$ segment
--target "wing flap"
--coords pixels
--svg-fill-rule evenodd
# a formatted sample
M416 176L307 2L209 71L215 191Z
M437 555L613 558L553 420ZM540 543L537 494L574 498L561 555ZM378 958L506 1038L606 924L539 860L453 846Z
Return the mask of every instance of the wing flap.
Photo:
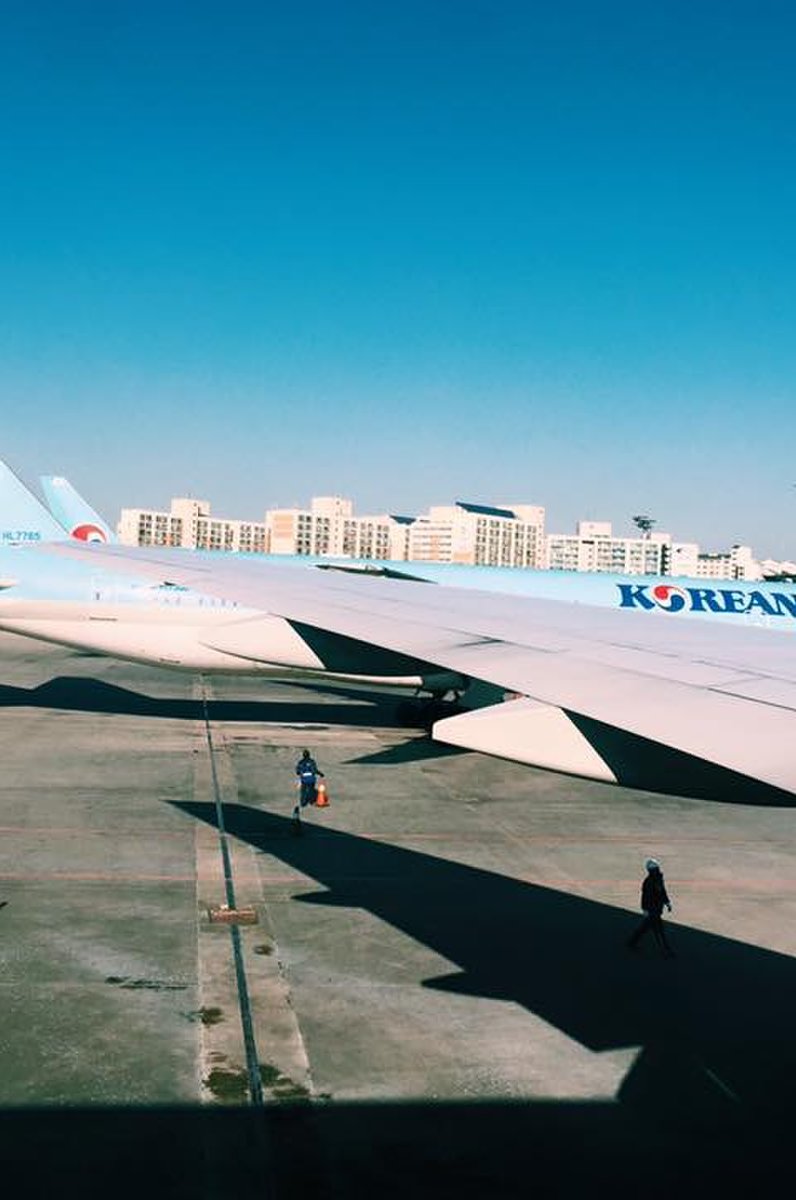
M528 699L518 699L438 720L433 727L433 738L445 743L544 768L612 783L617 781L616 775L565 713L560 709Z
M715 689L725 694L766 704L789 709L796 712L796 684L786 680L765 677L751 678L746 677L723 685Z
M495 662L486 647L478 655L449 652L446 657L448 667L577 714L762 781L782 790L796 793L796 711L674 680L651 680L647 677L627 670L606 667L566 655L540 655L519 647L508 670Z

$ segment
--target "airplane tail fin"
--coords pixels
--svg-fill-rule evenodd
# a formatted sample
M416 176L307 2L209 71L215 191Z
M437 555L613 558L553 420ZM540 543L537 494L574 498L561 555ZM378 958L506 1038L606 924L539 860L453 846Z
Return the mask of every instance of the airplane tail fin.
M66 478L59 476L41 476L41 482L43 491L51 512L71 537L82 541L111 543L116 540L111 528L91 507L80 495Z
M50 541L63 541L66 537L65 532L45 506L22 482L6 464L0 460L0 547Z

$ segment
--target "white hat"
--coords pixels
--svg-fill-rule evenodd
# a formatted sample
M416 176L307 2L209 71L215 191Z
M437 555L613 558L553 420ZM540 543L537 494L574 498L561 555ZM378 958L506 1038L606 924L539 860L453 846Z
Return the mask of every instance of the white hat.
M646 862L646 869L649 871L654 870L660 870L660 865L658 861L653 858L649 858Z

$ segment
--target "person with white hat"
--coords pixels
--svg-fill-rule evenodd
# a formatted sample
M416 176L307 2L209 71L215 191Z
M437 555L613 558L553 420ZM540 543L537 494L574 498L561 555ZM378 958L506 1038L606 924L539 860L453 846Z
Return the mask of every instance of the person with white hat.
M665 906L671 913L672 906L667 893L659 861L650 857L645 863L647 874L642 883L641 898L641 907L646 916L630 937L627 944L629 949L636 949L641 939L651 930L657 944L667 958L675 957L667 940L663 924L662 915Z

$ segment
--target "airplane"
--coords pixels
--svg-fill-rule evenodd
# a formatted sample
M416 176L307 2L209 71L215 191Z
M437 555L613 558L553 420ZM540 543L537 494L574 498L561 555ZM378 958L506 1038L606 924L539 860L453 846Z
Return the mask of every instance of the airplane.
M116 539L110 527L80 495L69 481L64 476L41 476L40 481L46 502L52 514L70 536L83 541L105 543L113 543Z
M0 554L0 628L45 640L139 661L197 671L333 678L414 687L438 695L480 684L491 690L489 703L434 720L431 736L445 743L575 775L661 790L796 803L796 589L755 583L707 586L704 580L580 576L530 571L480 575L481 587L428 564L347 564L303 560L304 571L263 556L100 545L70 539L7 468L0 469L0 511L5 518Z
M216 645L217 631L234 620L265 615L261 606L250 608L230 599L205 594L164 577L152 582L129 567L112 564L92 564L90 569L53 557L49 550L68 544L101 544L101 540L81 532L88 525L100 530L109 528L62 476L45 490L55 501L56 515L46 509L6 464L0 461L0 628L29 637L133 661L195 672L305 678L309 676L418 689L441 695L460 680L458 675L399 656L381 654L375 646L358 653L352 649L340 670L330 671L287 622L275 617L269 622L268 641L273 660L244 657ZM27 551L42 551L32 560Z

